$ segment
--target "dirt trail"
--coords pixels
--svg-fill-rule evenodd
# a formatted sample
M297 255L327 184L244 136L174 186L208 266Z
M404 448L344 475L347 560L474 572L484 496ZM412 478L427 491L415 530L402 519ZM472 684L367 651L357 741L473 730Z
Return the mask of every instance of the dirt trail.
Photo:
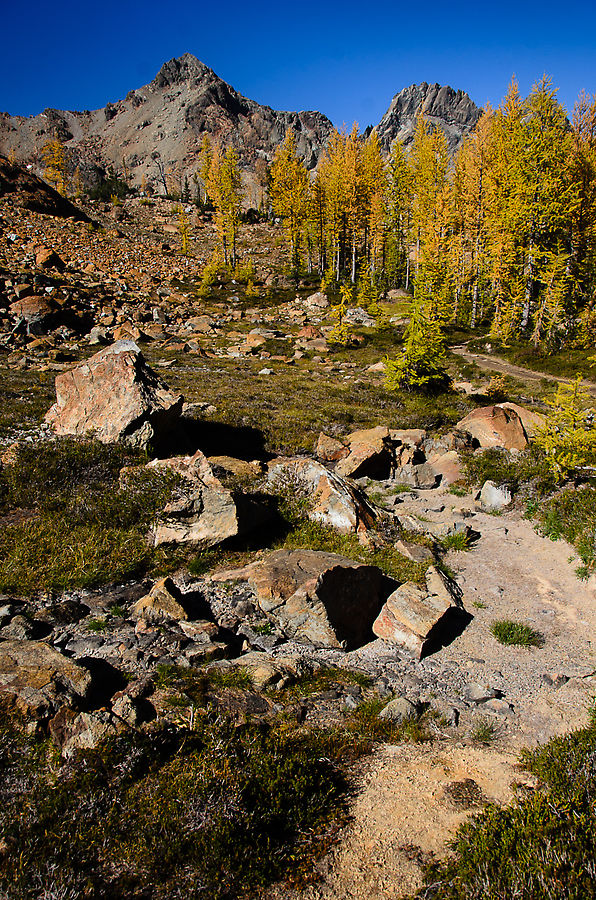
M506 360L496 356L476 353L469 351L466 344L449 347L451 351L457 355L485 370L506 374L524 381L539 382L545 380L570 384L572 379L541 372L534 371L511 363ZM596 383L584 380L581 386L595 397L596 395Z
M418 666L422 678L426 669L464 672L468 681L497 688L512 707L496 723L496 739L488 746L477 746L471 739L471 730L484 714L481 707L470 710L470 717L430 744L406 744L380 747L355 776L356 796L352 810L353 817L336 847L319 864L320 881L298 893L280 885L265 895L269 900L397 900L413 893L422 883L421 865L432 854L443 855L459 823L480 809L484 799L504 803L511 799L515 784L532 782L529 775L518 767L518 751L524 746L532 746L587 723L587 710L596 688L596 578L584 583L576 578L573 549L563 541L553 542L537 534L519 510L508 511L499 516L476 512L470 522L482 534L472 552L450 553L447 560L464 592L464 603L474 618L459 637ZM527 623L545 636L543 648L504 647L496 641L489 630L493 621L506 618ZM458 498L440 490L432 492L435 504L474 506L472 498ZM358 652L364 655L379 652L377 641ZM431 492L424 492L431 508Z

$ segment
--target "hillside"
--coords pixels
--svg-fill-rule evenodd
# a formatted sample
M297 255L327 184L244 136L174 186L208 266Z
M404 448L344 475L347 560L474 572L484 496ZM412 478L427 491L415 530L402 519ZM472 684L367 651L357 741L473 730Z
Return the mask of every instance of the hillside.
M595 814L577 784L593 792L594 727L585 727L594 690L595 560L593 536L596 487L581 470L557 483L537 440L558 376L537 379L520 366L495 381L486 320L474 329L457 322L448 327L448 345L480 341L484 354L445 352L447 383L439 393L389 389L385 361L402 349L412 298L403 288L385 288L343 304L341 340L337 341L341 286L303 268L290 271L288 230L273 220L237 224L238 265L233 270L214 254L220 235L210 211L190 209L182 232L180 204L163 198L68 202L26 169L0 159L0 764L6 774L1 789L0 891L17 900L55 896L190 898L398 900L424 885L424 865L444 858L455 829L474 815L506 817L517 801L539 809L505 834L513 845L509 874L495 839L479 843L483 861L508 877L500 896L564 900L569 872L581 882L576 897L590 897ZM516 753L546 743L544 765L521 771ZM438 899L453 897L450 871L428 884ZM548 865L555 869L547 894L536 887ZM556 781L556 803L542 793L547 778ZM527 845L535 838L535 864L524 869ZM566 837L580 820L586 845Z

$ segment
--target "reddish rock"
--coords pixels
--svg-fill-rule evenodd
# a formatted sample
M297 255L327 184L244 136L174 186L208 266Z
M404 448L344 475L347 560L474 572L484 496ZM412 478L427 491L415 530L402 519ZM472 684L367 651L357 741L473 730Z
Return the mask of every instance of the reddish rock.
M218 581L247 581L255 591L258 603L264 611L275 617L286 634L295 640L308 642L318 646L352 649L363 645L372 639L371 627L393 582L377 567L360 564L337 554L309 550L281 551L270 552L263 558L241 569L216 573L212 579Z
M517 414L521 421L526 434L529 439L533 438L537 430L545 425L546 420L544 416L512 402L504 402L496 405L506 410L511 411Z
M41 247L36 248L35 254L35 265L39 268L47 269L51 268L55 268L61 271L65 269L65 263L53 249L41 246Z
M318 459L325 461L337 461L348 456L349 452L349 448L342 442L322 432L319 435L315 449L315 453Z
M372 429L360 430L349 435L347 439L350 451L347 457L339 462L335 470L337 474L344 477L357 478L365 476L383 479L389 477L395 465L395 459L393 443L390 437L389 429L385 426L378 426Z
M508 450L515 449L522 450L528 445L528 439L521 419L517 412L513 409L495 405L474 410L470 413L455 426L456 430L469 434L476 445L483 449L499 447Z
M92 435L104 443L124 441L134 446L147 447L169 432L181 414L183 398L172 393L168 387L146 363L138 347L130 341L120 341L102 350L85 362L71 370L57 376L56 381L57 401L47 413L45 419L59 435Z
M443 577L435 567L431 565L426 574L426 585L423 589L410 581L401 585L389 596L373 626L374 634L389 643L399 645L411 651L419 658L423 656L432 640L437 637L449 613L462 608L461 600L451 584Z
M43 334L56 325L57 308L56 303L46 296L33 295L25 297L12 303L9 308L10 314L17 319L22 318L26 324L28 334L38 335Z

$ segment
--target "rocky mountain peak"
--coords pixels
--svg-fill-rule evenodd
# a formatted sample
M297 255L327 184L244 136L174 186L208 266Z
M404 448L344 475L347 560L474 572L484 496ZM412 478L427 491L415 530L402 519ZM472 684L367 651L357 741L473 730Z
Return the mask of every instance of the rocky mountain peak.
M455 153L464 137L472 131L481 115L481 111L471 99L467 93L461 90L455 90L449 86L422 82L420 85L413 84L396 94L377 129L380 142L384 150L388 151L392 142L397 138L406 147L413 141L416 118L421 111L431 124L439 127L445 132L450 152Z
M186 52L179 57L174 58L164 63L152 83L153 87L161 88L185 82L192 84L200 84L207 75L217 79L216 73L190 53Z

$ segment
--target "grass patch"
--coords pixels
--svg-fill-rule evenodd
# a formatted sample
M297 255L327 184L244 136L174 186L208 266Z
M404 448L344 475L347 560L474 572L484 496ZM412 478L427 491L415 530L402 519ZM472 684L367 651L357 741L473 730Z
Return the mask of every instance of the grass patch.
M593 900L596 896L596 746L596 728L593 720L589 726L552 740L542 747L523 755L524 766L540 779L538 789L521 796L509 806L490 805L479 815L459 827L449 858L428 868L419 897L440 900L503 900L515 897L521 900Z
M0 534L0 591L27 595L42 590L63 590L74 586L91 587L155 571L167 571L180 555L160 548L153 550L147 545L146 534L151 522L170 496L177 482L172 476L148 471L139 465L145 458L118 446L107 446L98 442L61 439L51 443L19 446L15 462L0 471L0 512L8 516ZM125 486L120 486L118 478L121 467L137 463L138 470L128 477Z
M464 451L460 453L463 467L465 483L469 487L480 485L489 479L497 484L505 484L514 495L524 486L524 492L539 496L543 496L555 489L556 483L550 470L543 452L532 446L513 456L506 451L492 448L479 453Z
M284 689L281 693L282 697L296 698L305 697L334 688L339 688L349 685L358 685L362 688L369 688L373 680L365 674L337 667L331 666L319 670L311 674L300 677L295 682Z
M497 735L497 727L495 723L489 719L483 718L476 724L470 735L472 741L478 744L487 745L494 741Z
M529 507L528 515L537 518L539 532L553 540L565 539L574 546L583 564L578 574L585 577L596 570L596 486L585 486L581 488L566 488L548 499L545 503Z
M441 549L446 552L450 550L458 552L464 552L472 549L472 541L469 535L464 532L455 532L441 539L440 544Z
M355 561L378 567L391 577L401 582L408 581L421 582L428 567L428 562L418 563L408 559L389 544L372 549L364 548L355 534L342 534L317 522L306 520L297 525L276 545L276 549L309 549L337 553Z
M544 643L544 639L542 635L527 625L509 620L497 620L491 626L491 632L498 642L504 645L532 647L541 647Z

